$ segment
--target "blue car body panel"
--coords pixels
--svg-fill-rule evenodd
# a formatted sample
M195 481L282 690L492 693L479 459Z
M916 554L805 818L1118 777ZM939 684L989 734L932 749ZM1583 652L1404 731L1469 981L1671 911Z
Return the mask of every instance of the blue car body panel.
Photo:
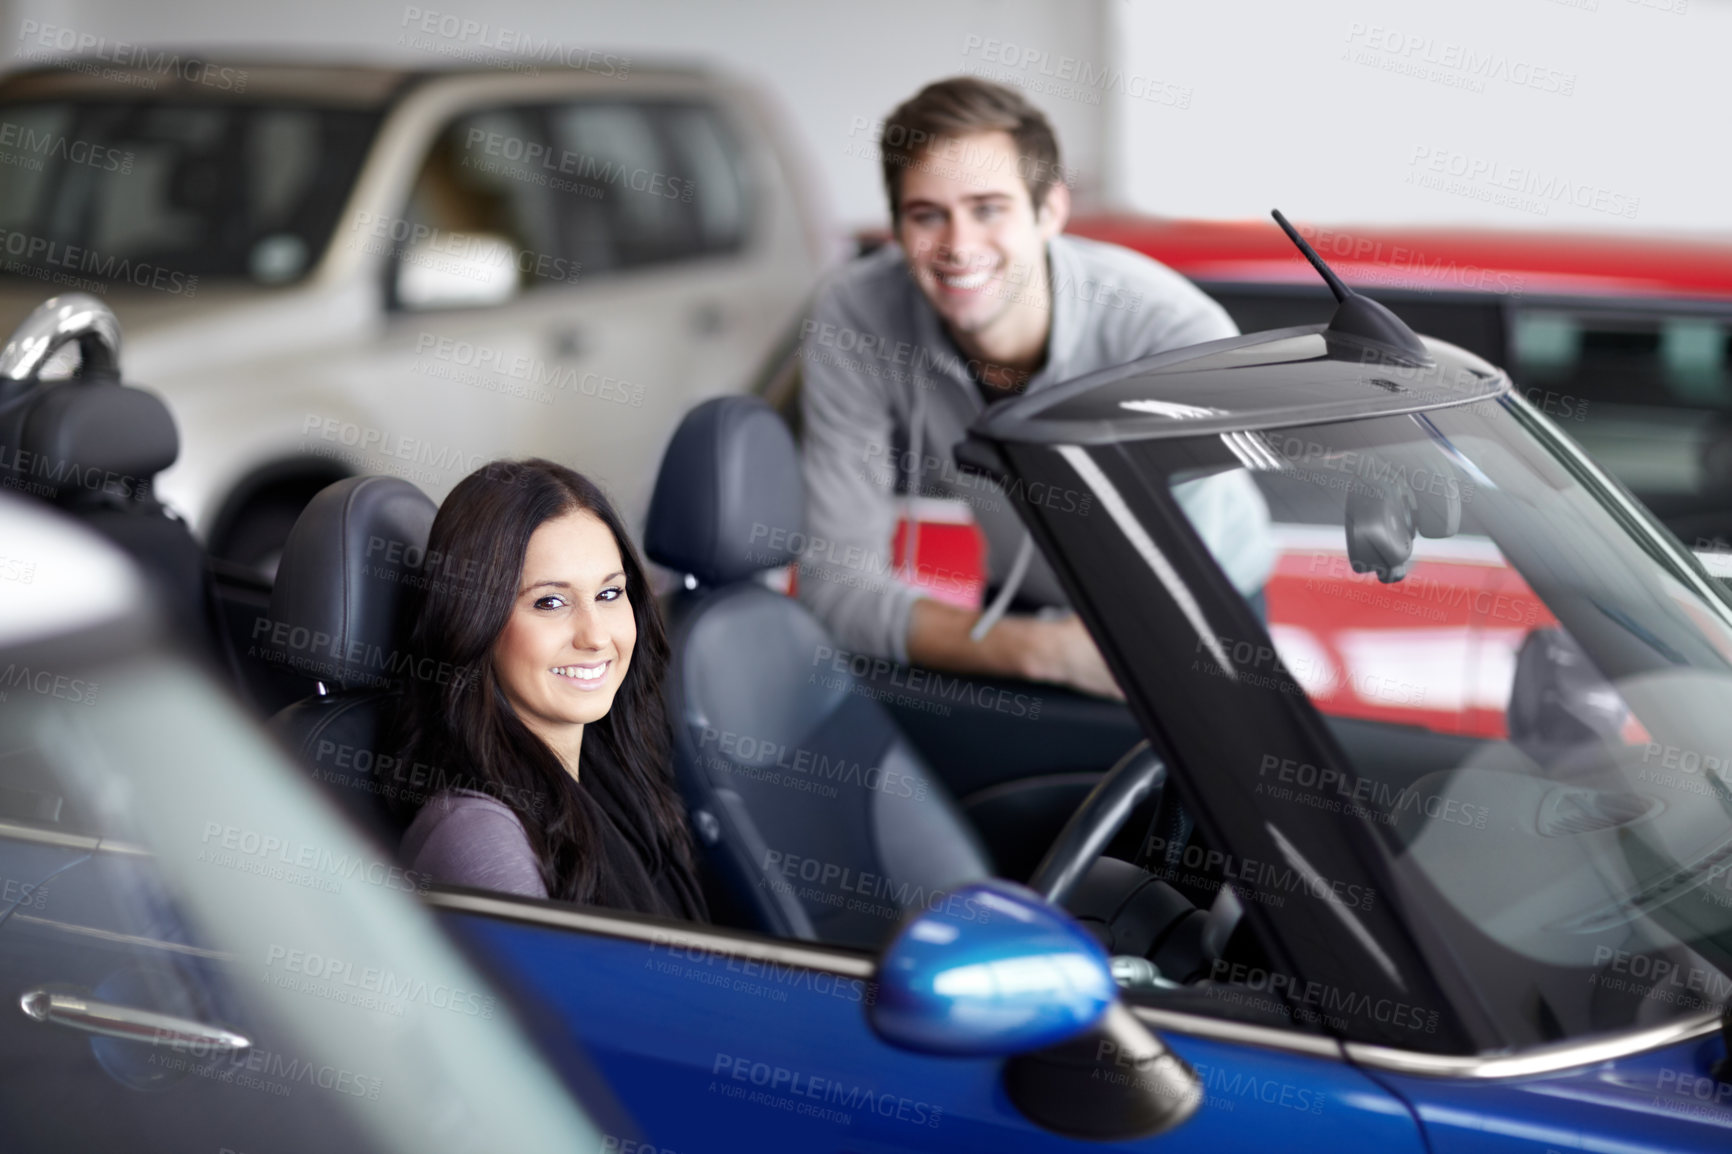
M867 983L811 970L769 965L696 951L475 915L447 914L448 923L538 1008L558 1018L600 1067L656 1148L675 1152L797 1150L898 1151L1225 1150L1341 1151L1344 1147L1394 1152L1425 1150L1412 1114L1400 1100L1346 1062L1175 1035L1165 1039L1196 1070L1204 1085L1204 1107L1166 1135L1120 1144L1084 1142L1041 1131L1020 1114L1000 1086L1001 1060L930 1056L891 1048L868 1028L863 1002L874 995Z
M1583 1150L1633 1154L1637 1152L1732 1151L1732 1085L1716 1082L1708 1072L1726 1050L1716 1035L1585 1068L1529 1078L1481 1082L1379 1074L1378 1080L1410 1102L1421 1117L1434 1154L1542 1154L1547 1150Z

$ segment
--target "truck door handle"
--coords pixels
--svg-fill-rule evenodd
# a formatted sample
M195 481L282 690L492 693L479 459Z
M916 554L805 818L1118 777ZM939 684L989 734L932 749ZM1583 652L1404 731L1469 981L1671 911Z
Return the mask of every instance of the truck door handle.
M215 1055L234 1054L251 1049L252 1040L236 1032L173 1015L91 1000L75 994L50 992L42 987L25 992L20 998L21 1010L32 1019L88 1033L153 1044L167 1045Z
M567 326L552 331L549 335L549 342L556 356L562 359L574 359L584 354L587 350L588 343L582 329L574 326Z

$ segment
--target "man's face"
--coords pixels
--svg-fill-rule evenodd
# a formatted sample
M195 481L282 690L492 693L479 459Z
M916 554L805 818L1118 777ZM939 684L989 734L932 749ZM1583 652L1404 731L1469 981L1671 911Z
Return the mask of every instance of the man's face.
M1008 132L996 131L936 142L918 154L901 176L901 212L896 231L917 285L953 332L987 340L998 330L1021 330L1038 325L1043 340L1050 320L1050 294L1046 283L1045 243L1062 229L1069 203L1062 183L1051 186L1043 211L1036 212L1019 169L1015 142Z

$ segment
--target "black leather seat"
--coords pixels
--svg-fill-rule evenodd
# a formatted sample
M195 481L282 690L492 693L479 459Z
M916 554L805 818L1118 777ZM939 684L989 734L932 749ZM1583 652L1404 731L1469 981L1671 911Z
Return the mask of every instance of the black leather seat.
M256 657L284 664L318 683L320 691L283 709L271 721L272 728L355 820L394 847L417 801L440 788L436 770L403 765L390 745L400 683L405 675L433 674L416 664L406 645L426 545L436 510L434 502L409 481L394 477L366 476L337 481L317 494L298 518L287 540L272 592L269 614L255 630ZM390 801L404 795L412 804L398 809Z
M665 453L644 536L647 555L688 578L668 604L673 657L668 680L675 772L703 852L749 921L775 935L864 947L879 946L905 910L938 904L947 888L993 873L986 852L946 791L884 709L849 672L834 668L835 644L825 629L799 602L758 583L761 572L794 563L803 534L804 500L795 444L772 408L756 398L726 397L702 403L685 418Z
M205 554L186 525L153 496L152 479L178 459L178 429L164 402L151 392L110 381L75 381L47 387L7 424L17 435L8 485L46 500L114 542L139 563L169 616L175 637L202 654L215 653L210 584Z

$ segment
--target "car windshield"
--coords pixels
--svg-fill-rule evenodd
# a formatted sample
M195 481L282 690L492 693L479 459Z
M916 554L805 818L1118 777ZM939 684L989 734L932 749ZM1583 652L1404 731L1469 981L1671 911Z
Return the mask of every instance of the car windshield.
M51 101L0 105L0 269L10 275L127 284L185 294L187 277L215 277L275 285L296 281L315 264L336 223L378 119L374 112L283 104Z
M1258 766L1258 803L1284 823L1323 811L1360 814L1383 831L1402 889L1416 896L1409 917L1435 921L1481 1004L1524 1026L1511 1035L1538 1041L1636 1026L1719 1007L1732 992L1732 608L1714 581L1519 399L1508 398L1409 415L1121 446L1145 473L1159 478L1189 512L1198 481L1231 473L1254 482L1268 507L1268 582L1252 596L1281 660L1263 670L1309 696L1348 762L1347 773L1280 761Z

